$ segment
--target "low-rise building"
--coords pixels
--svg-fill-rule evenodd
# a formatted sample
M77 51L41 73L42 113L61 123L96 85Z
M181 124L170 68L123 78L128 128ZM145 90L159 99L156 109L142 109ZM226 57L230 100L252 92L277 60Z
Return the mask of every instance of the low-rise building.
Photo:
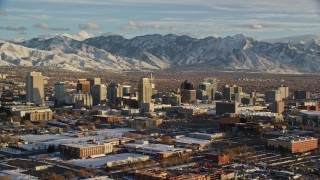
M219 165L228 164L230 161L230 157L228 155L216 153L215 152L213 153L209 153L205 154L205 159L206 159L213 162L218 164Z
M227 135L224 133L217 133L211 134L205 133L201 133L195 132L197 133L190 133L188 136L195 138L207 140L211 140L209 141L225 137Z
M93 143L91 144L61 144L59 147L60 151L60 155L68 159L86 158L98 155L102 155L110 153L113 151L113 145L110 143L99 144L97 143Z
M158 119L142 118L138 118L134 119L128 121L128 126L131 128L137 129L139 130L148 129L157 128L161 123L162 125L162 119Z
M234 113L238 113L238 105L240 105L236 102L217 102L216 105L216 114L218 115L222 115L227 113L228 114Z
M268 139L268 147L272 149L276 149L293 153L299 153L308 151L319 148L318 147L318 140L317 138L309 137L304 137L294 136L296 137L290 136L292 137L281 137L273 139Z
M15 107L11 107L10 110L13 116L17 116L21 118L25 118L30 121L48 120L52 119L52 114L53 116L52 110L46 107L41 107L23 106L13 106Z
M299 114L302 119L303 124L306 125L314 127L318 127L320 123L320 111L300 111L300 113Z
M212 141L205 140L201 139L194 138L182 136L178 136L179 137L175 137L177 138L173 140L175 145L177 145L179 147L183 147L190 148L192 149L201 151L206 150L209 148L212 142Z
M95 120L99 120L104 123L122 123L122 116L112 116L98 115L94 115L93 118Z
M160 144L149 144L149 142L147 141L135 141L135 143L127 143L122 146L123 147L127 149L131 152L133 152L150 155L156 157L157 159L161 159L174 156L181 156L187 153L189 153L193 151L191 149L181 148L176 148L172 145Z

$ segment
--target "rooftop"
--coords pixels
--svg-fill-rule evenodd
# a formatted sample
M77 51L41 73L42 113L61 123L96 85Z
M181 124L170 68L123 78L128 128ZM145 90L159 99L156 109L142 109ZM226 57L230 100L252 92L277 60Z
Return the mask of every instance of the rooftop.
M272 141L277 141L292 142L299 142L311 140L316 139L318 138L314 138L309 136L302 137L298 136L290 136L288 137L280 137L273 139L268 139Z

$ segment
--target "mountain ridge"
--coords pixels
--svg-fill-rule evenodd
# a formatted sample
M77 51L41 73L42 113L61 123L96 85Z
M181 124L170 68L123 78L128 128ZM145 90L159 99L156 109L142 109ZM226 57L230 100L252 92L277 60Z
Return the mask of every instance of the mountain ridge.
M289 43L272 43L261 41L239 34L222 38L220 37L208 37L201 39L190 37L186 35L179 36L174 34L161 35L157 34L139 36L129 39L116 35L95 37L80 41L68 37L58 36L44 39L40 38L35 38L21 42L8 42L0 43L0 65L25 66L47 66L76 71L82 71L87 68L92 69L121 70L149 70L173 68L183 66L206 66L213 69L229 71L246 71L276 73L320 73L320 44L318 39L313 39L308 42L295 44Z

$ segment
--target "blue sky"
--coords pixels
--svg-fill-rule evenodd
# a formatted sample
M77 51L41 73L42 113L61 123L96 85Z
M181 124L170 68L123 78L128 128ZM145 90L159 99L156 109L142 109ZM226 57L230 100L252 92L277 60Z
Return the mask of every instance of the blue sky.
M93 0L0 0L0 39L11 40L29 39L35 37L60 34L72 37L81 40L90 37L102 35L119 34L129 38L140 35L151 34L165 34L172 33L181 35L184 34L199 38L210 36L223 36L241 34L259 39L263 39L308 34L314 34L319 35L320 23L320 0L314 0L199 0Z

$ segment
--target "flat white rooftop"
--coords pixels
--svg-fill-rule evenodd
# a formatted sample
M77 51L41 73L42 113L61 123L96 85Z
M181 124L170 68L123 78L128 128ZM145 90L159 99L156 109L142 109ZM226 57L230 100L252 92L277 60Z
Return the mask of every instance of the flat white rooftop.
M142 155L130 153L121 153L123 154L110 155L98 158L86 159L80 159L70 160L66 162L68 163L83 167L100 167L105 165L106 163L111 162L124 161L128 160L137 159L141 158L142 159L146 158L149 159L149 156Z
M182 138L174 139L174 143L175 142L186 144L198 144L203 146L211 144L211 141L194 138L186 137L180 137Z

